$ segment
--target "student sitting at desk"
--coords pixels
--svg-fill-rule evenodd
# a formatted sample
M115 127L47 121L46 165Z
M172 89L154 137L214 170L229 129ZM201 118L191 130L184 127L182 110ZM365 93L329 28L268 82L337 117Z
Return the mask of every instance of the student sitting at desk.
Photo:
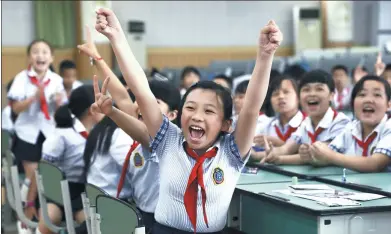
M282 146L299 127L303 121L305 117L299 109L299 95L296 81L292 78L288 76L282 76L272 81L269 87L270 101L273 110L276 114L274 118L269 118L267 122L262 126L256 128L256 136L254 140L255 145L259 147L264 147L264 137L275 146ZM252 152L252 154L256 154L260 152Z
M255 159L258 160L262 159L262 162L285 164L294 164L301 163L300 156L304 157L309 155L309 146L317 141L324 142L330 142L338 135L342 132L346 125L350 122L348 117L342 113L339 113L331 108L330 104L333 98L335 87L332 77L328 73L321 70L315 70L306 74L302 79L299 85L299 93L301 106L308 115L298 129L283 146L274 148L251 156Z
M380 77L376 76L366 76L359 81L355 86L352 92L352 98L351 105L357 119L353 121L350 125L327 146L319 142L314 143L310 148L310 153L313 158L307 158L307 161L315 163L319 161L323 164L331 164L362 172L380 172L386 170L391 172L391 122L386 114L387 109L391 106L391 88L387 81Z

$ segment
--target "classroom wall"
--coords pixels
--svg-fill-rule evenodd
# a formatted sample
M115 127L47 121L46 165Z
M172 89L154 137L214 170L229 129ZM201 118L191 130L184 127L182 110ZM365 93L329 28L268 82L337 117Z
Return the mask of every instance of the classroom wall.
M272 17L280 26L285 35L283 45L293 45L292 18L292 6L318 6L320 1L242 1L238 2L232 1L185 1L181 2L175 1L168 2L152 1L112 1L112 7L124 28L127 28L127 22L132 19L145 20L147 32L146 39L148 47L178 47L253 46L256 41L256 36L262 26ZM4 46L26 46L34 37L33 1L2 1L3 27L2 41ZM354 1L354 41L359 44L368 44L371 36L362 32L370 31L371 23L371 15L370 10L371 6L376 5L378 1ZM381 2L385 7L384 11L387 7L387 3Z

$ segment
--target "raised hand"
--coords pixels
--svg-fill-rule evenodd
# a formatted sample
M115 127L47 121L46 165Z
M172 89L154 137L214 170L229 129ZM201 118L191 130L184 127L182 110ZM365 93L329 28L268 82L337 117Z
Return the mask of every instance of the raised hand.
M264 137L264 145L265 149L266 157L265 157L261 160L261 164L267 163L278 164L279 164L280 160L280 157L274 154L273 151L274 148L272 143L267 141L266 137L265 139Z
M375 73L377 76L381 76L383 73L386 67L386 65L382 60L381 52L379 52L377 58L377 60L374 66L375 68Z
M268 22L268 23L261 31L259 42L260 52L272 55L273 54L274 54L277 49L280 45L283 39L283 35L279 28L273 20L272 20Z
M85 44L79 45L77 47L79 50L81 52L92 58L94 58L96 59L101 57L96 47L92 38L90 28L86 25L85 30L86 28L86 38L87 40Z
M366 71L365 72L361 66L357 66L354 71L353 77L356 84L361 78L362 78L367 75L369 74Z
M117 39L120 34L123 33L120 23L118 19L112 10L105 8L101 8L96 11L97 15L97 18L95 28L97 31L104 35L110 40Z
M96 75L94 75L93 79L93 83L95 98L95 102L92 104L91 109L93 113L101 113L107 115L111 114L113 110L112 99L111 97L107 95L107 87L111 77L107 77L104 81L102 86L102 90L100 91L98 83L98 80Z

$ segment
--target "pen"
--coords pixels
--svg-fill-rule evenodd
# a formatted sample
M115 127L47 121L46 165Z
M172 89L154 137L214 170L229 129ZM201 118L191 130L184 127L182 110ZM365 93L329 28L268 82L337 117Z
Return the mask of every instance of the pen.
M345 183L346 183L346 168L343 168L342 182Z

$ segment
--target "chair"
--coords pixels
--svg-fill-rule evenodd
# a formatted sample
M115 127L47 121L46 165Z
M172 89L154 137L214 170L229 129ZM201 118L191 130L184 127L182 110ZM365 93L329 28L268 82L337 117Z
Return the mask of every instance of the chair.
M86 185L86 189L85 193L82 193L82 197L84 213L86 218L86 223L88 234L92 234L97 233L96 226L98 225L95 223L96 219L96 200L97 196L102 195L108 195L105 191L98 187L92 184L87 183Z
M142 217L140 213L136 207L123 201L110 196L104 195L99 195L96 200L97 205L96 209L100 219L100 226L99 224L100 233L105 234L109 234L113 233L120 234L127 234L131 233L138 234L145 234L145 228L142 223Z
M26 217L24 213L24 209L20 191L20 179L17 166L15 165L14 165L10 167L11 173L12 188L11 190L7 192L13 191L13 196L11 194L6 196L9 196L9 198L13 197L14 198L14 205L17 215L21 222L25 224L30 228L37 228L38 224L38 223L31 220ZM9 158L13 156L8 156L8 159L4 161L8 164ZM9 166L13 164L11 164L6 166ZM8 154L12 155L11 153Z
M14 190L12 184L11 169L11 165L13 165L9 163L8 158L3 158L2 161L3 165L2 166L2 171L4 178L5 181L6 195L8 203L12 210L16 211L15 202ZM8 152L5 153L8 154Z
M68 182L65 178L64 173L58 168L52 164L45 161L41 161L38 165L38 170L35 171L35 174L37 183L38 195L44 221L47 227L52 231L57 233L61 231L66 231L70 234L75 234L75 227L74 223L69 190L69 186ZM63 205L65 214L66 223L66 227L62 226L58 226L52 223L48 216L47 201L46 199L50 199L58 204Z

